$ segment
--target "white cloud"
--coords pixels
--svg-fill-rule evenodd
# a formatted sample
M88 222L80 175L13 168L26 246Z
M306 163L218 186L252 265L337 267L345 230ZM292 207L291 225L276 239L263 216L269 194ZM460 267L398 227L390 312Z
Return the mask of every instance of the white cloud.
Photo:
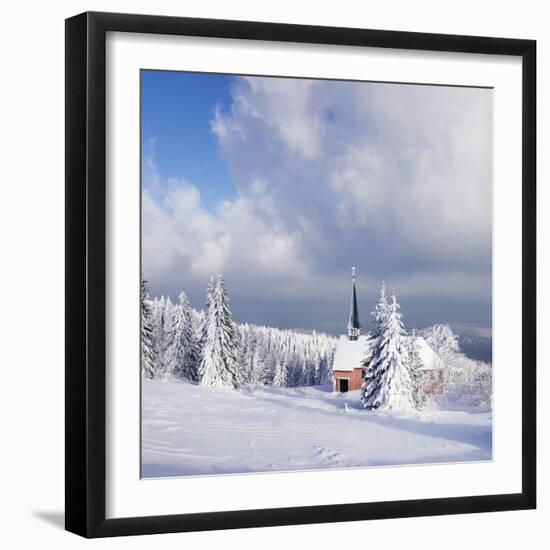
M261 135L272 143L283 146L289 155L305 159L312 159L319 156L324 127L322 122L323 104L318 104L317 99L324 101L324 98L316 95L314 82L309 80L242 78L235 88L233 96L233 103L230 117L223 116L217 109L212 126L223 147L232 148L234 139L241 143L252 145L255 136ZM310 108L315 104L316 108Z
M161 199L157 199L146 187L142 195L143 228L142 247L144 276L159 286L174 289L196 284L202 290L211 273L222 271L229 281L236 281L248 288L253 288L256 281L260 285L269 284L292 273L297 277L304 276L307 269L300 259L296 240L292 235L279 231L275 224L270 224L267 217L262 217L261 212L272 214L269 198L260 193L254 202L247 198L222 202L213 214L203 207L198 189L184 180L171 179L167 182Z
M442 254L469 261L487 254L491 237L491 92L487 90L420 86L247 78L234 85L232 111L225 115L218 111L213 128L233 172L242 195L247 196L255 180L261 176L269 184L276 207L281 213L287 229L294 230L297 224L308 226L318 235L324 235L332 242L325 249L331 251L335 226L339 239L342 232L366 229L383 243L389 238L399 241L409 250L412 245L425 257Z
M164 182L162 193L144 191L144 266L160 285L175 286L175 277L203 285L209 273L222 270L237 292L265 293L266 285L274 296L334 292L347 282L341 275L353 264L359 265L373 289L382 278L400 283L396 291L413 296L425 295L479 297L490 291L492 139L492 98L489 90L262 78L238 78L232 88L232 105L227 113L217 109L211 123L238 192L238 199L221 203L213 213L202 206L198 189L182 179ZM158 172L154 163L149 166L153 181Z

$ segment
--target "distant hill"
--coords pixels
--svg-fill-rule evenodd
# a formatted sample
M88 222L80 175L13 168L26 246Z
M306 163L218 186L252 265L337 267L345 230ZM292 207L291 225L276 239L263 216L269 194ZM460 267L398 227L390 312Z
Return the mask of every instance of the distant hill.
M459 337L459 346L461 351L469 358L479 360L486 362L492 363L492 329L490 328L466 324L451 324L452 331Z

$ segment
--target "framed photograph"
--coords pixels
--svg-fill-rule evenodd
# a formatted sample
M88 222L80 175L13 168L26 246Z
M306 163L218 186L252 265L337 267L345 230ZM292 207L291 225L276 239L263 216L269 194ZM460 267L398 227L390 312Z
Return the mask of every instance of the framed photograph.
M536 43L528 40L87 12L66 20L66 529L80 535L95 537L527 509L536 507L535 183Z

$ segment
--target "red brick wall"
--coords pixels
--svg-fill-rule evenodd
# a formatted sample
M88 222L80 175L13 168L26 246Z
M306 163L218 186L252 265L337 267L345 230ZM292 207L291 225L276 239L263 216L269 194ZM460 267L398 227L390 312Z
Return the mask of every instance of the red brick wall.
M362 368L357 368L352 371L333 371L333 375L334 387L335 391L338 391L338 386L336 380L338 378L349 378L349 391L361 389L362 383Z

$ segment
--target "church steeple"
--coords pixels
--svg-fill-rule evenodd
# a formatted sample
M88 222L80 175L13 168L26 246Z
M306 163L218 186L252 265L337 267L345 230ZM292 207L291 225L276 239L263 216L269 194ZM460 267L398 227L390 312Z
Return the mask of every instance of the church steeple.
M348 325L348 340L357 340L360 334L360 325L358 311L357 298L356 294L355 273L355 267L352 267L352 290L350 310L350 315Z

